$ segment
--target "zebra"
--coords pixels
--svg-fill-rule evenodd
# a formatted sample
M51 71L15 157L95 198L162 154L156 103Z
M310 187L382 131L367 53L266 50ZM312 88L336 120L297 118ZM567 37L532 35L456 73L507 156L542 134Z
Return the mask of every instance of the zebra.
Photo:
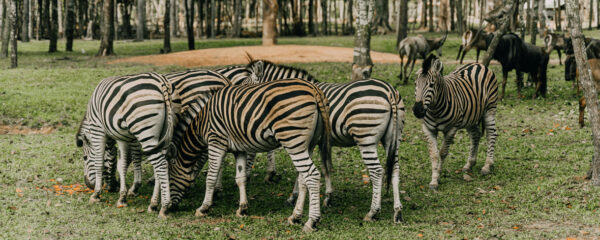
M173 135L173 129L176 122L176 118L171 97L173 90L170 84L164 76L156 73L145 73L141 74L106 78L101 81L95 89L88 103L87 109L76 135L76 145L83 148L85 166L84 171L86 182L95 183L94 192L90 198L90 203L99 202L102 185L106 148L111 139L119 145L120 154L117 167L121 168L131 151L139 146L142 152L153 166L155 175L157 179L148 211L152 213L158 205L160 192L161 208L159 214L159 218L165 218L171 201L170 196L167 151ZM121 191L117 205L124 206L127 192ZM121 179L122 187L125 179Z
M203 203L196 211L196 216L205 216L212 204L214 189L224 156L228 151L234 153L236 161L236 182L240 191L240 203L235 215L244 216L248 208L248 202L245 189L246 181L246 152L252 153L269 151L281 146L288 152L300 176L300 193L292 215L287 219L292 225L301 221L307 188L309 197L309 219L303 226L303 231L313 231L320 218L319 189L320 174L311 158L313 147L318 143L326 163L330 157L330 134L329 112L327 100L319 89L309 82L298 79L283 80L253 85L229 86L218 91L205 105L191 123L177 149L177 164L171 165L170 172L175 176L181 176L180 180L187 180L188 188L195 177L193 166L202 165L208 160L208 173L206 179L206 191ZM185 188L173 187L171 191L184 191ZM329 173L330 165L326 165L324 175ZM201 161L200 165L194 162Z
M416 102L413 108L413 112L417 118L422 119L422 127L428 141L430 158L432 165L432 175L429 189L436 190L439 184L439 176L443 161L448 153L448 148L452 143L457 130L465 128L470 135L472 145L468 161L461 170L469 172L476 162L478 146L482 134L479 129L480 125L487 133L488 147L486 161L480 172L484 175L489 174L494 163L494 147L497 136L495 118L498 89L496 77L491 70L483 65L474 63L464 65L443 77L443 66L440 60L432 54L424 62L421 69L417 73L415 94ZM442 148L438 152L437 135L440 130L445 134Z
M393 222L397 223L402 221L402 206L399 193L399 169L397 157L398 143L402 136L405 112L404 103L397 90L385 81L374 79L369 79L343 83L329 83L319 82L304 70L282 65L278 65L265 60L253 60L246 66L251 73L245 83L258 83L287 78L301 78L316 85L323 91L330 104L331 111L330 120L332 127L332 145L342 147L358 146L364 163L368 170L373 186L371 208L363 220L372 221L381 208L381 194L383 169L379 161L377 153L377 145L381 140L387 153L386 169L387 185L389 189L390 180L393 188L394 206ZM333 188L330 179L325 175L326 185L326 196L324 202L324 206L328 205ZM298 193L295 187L294 192L288 201L293 202Z

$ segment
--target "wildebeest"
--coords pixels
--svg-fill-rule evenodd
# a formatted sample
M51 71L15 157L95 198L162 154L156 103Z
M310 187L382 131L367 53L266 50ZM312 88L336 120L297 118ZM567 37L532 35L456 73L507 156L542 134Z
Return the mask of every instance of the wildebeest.
M437 51L437 53L441 58L442 54L442 47L447 37L448 33L446 32L444 36L440 38L428 39L421 35L408 37L404 39L398 44L398 48L401 65L401 72L398 76L401 80L404 76L404 80L403 84L407 84L409 77L413 70L415 62L417 58L421 59L425 59L429 53L433 51ZM403 60L404 56L407 56L407 60L406 65L403 64ZM410 63L411 66L410 72L406 72Z
M456 60L460 59L460 63L461 65L466 54L471 48L475 48L477 52L476 58L476 62L478 62L479 55L481 50L486 51L488 46L486 40L489 34L483 31L479 31L475 29L471 29L463 33L462 40ZM462 51L462 56L460 55Z
M567 57L565 61L565 80L568 81L574 80L576 75L576 65L574 55L573 57L574 52L571 38L565 38L565 53ZM584 43L586 46L586 54L588 59L600 58L600 40L584 37ZM574 82L572 87L576 87L576 82Z
M558 54L559 58L559 64L562 65L561 58L561 50L565 50L566 45L565 44L565 37L563 34L555 33L549 33L545 36L544 40L546 49L546 52L550 54L553 50L556 50Z
M592 58L588 60L592 74L592 79L595 83L596 90L600 90L600 58ZM581 96L579 103L579 121L580 127L584 127L584 113L586 106L586 101L585 96ZM576 67L572 67L574 68L572 72L565 73L571 75L572 79L577 79L579 75ZM576 66L574 57L571 55L567 57L567 60L574 62L570 66ZM577 91L578 95L581 90L581 85L577 83L578 87Z
M548 53L541 48L524 42L516 35L512 33L509 33L502 36L492 58L497 60L501 63L503 75L502 88L500 99L504 98L504 95L508 72L512 70L516 70L517 80L516 79L518 95L521 96L521 89L523 86L522 73L529 73L530 76L536 84L536 90L533 96L534 100L539 95L545 97L547 90L547 81L546 72L549 59ZM489 34L485 42L489 45L493 39L493 35Z

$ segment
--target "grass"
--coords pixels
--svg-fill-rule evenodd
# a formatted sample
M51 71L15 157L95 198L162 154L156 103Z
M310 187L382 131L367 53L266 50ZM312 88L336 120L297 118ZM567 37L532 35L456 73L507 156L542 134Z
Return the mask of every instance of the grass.
M499 133L496 149L496 167L491 175L483 177L478 173L485 157L486 146L482 140L473 181L467 182L455 171L461 168L467 157L469 138L464 131L459 132L444 165L439 191L433 192L427 188L430 177L430 164L425 141L419 122L412 113L407 113L404 141L400 146L402 202L404 206L404 224L394 225L391 220L393 214L391 193L384 194L379 221L368 223L361 220L370 207L371 185L362 183L362 175L366 173L357 148L334 148L334 186L336 190L333 207L324 209L318 233L304 234L300 227L286 225L285 219L293 209L284 202L293 187L294 169L284 152L278 152L277 159L281 182L268 186L262 182L265 172L264 155L258 160L248 187L251 217L240 219L233 214L237 208L238 195L231 167L226 167L224 181L225 189L206 218L195 218L192 213L200 205L204 192L203 178L198 180L195 188L182 203L180 211L172 213L168 221L161 221L153 214L139 213L147 207L151 186L143 185L140 197L132 198L128 207L119 209L113 206L118 196L114 193L103 193L104 203L88 206L89 195L84 193L60 194L42 188L83 183L81 152L74 144L74 135L92 90L100 79L109 76L148 71L168 72L183 69L175 66L158 67L147 65L107 65L106 61L113 58L94 58L99 42L75 41L75 52L46 53L47 42L20 43L20 68L6 69L10 62L3 60L0 66L0 123L35 128L51 125L58 130L48 135L0 135L0 202L0 239L109 238L239 238L391 239L443 238L456 239L538 239L600 236L600 220L597 212L600 207L599 189L582 180L593 153L589 128L577 128L577 100L569 82L563 81L563 66L549 66L549 96L544 99L517 99L513 72L510 76L506 99L499 104L497 118ZM334 82L347 81L351 69L348 63L304 63L292 65L306 69L321 80ZM409 112L414 100L414 85L400 86L396 76L400 68L394 64L380 64L375 67L374 77L393 82L404 98ZM149 41L138 43L120 41L114 46L119 57L159 53L161 41ZM304 44L352 46L352 37L319 37L315 38L281 38L280 44ZM259 44L260 39L199 40L198 48ZM372 41L374 50L393 53L394 36L375 36ZM459 42L457 35L451 35L444 49L444 60L454 60ZM175 40L172 45L175 51L185 50L185 40ZM493 64L492 69L500 78L500 67ZM144 177L150 177L151 167L146 165ZM444 71L451 71L457 66L447 64ZM531 96L534 89L527 88L524 95ZM466 56L472 62L474 52Z

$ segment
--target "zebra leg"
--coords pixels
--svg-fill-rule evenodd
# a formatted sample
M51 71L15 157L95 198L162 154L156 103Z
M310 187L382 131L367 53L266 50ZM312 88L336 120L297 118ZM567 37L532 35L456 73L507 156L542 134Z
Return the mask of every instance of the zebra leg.
M399 223L404 221L402 215L402 209L403 207L400 200L399 181L399 167L398 162L397 160L394 166L392 174L392 186L393 190L394 206L394 218L393 216L394 223Z
M359 145L360 150L362 158L364 163L367 168L369 175L371 179L373 192L372 193L372 198L370 210L367 214L363 219L365 221L373 221L376 214L380 211L381 207L381 191L382 185L383 169L379 161L377 153L377 145L371 145L363 146Z
M287 203L291 205L295 204L294 203L298 198L299 192L299 188L300 174L298 174L298 176L295 181L294 188L293 186L293 191L289 198L287 199Z
M300 224L302 217L305 198L306 198L307 188L304 182L304 180L301 174L299 174L295 182L294 191L298 191L296 193L296 197L294 201L296 201L293 213L289 218L288 216L288 223L292 225L296 224ZM293 204L293 201L290 202L290 199L288 199L288 203Z
M152 213L156 212L157 209L159 204L160 184L157 177L156 178L154 184L153 192L151 198L150 204L148 207L147 211L148 213ZM153 172L156 173L156 171Z
M296 149L290 148L286 148L291 158L296 169L300 174L300 182L297 184L303 185L308 189L309 201L309 218L305 224L304 223L303 231L307 232L311 232L316 230L315 226L318 222L321 216L320 205L320 174L313 162L307 150L298 153ZM300 214L302 209L298 209L299 203L297 202L294 214L289 218L296 219L299 212ZM300 194L302 194L302 186L299 186L300 190ZM304 197L299 195L298 201Z
M481 133L479 129L479 126L475 125L477 126L472 126L467 129L467 130L470 135L471 141L471 145L470 154L467 161L465 165L462 169L462 172L467 172L471 171L473 166L476 164L478 148L481 136Z
M401 64L400 69L400 73L397 77L401 80L403 80L404 68L403 59L403 55L400 54L400 66Z
M95 182L94 191L90 197L89 203L93 203L100 202L100 194L102 190L103 182L104 162L104 158L106 147L107 138L101 130L91 129L92 133L90 134L91 138L90 143L90 156L91 160L94 164L95 169Z
M246 158L246 164L245 162L246 168L246 182L248 182L250 181L250 177L256 158L256 153L247 153Z
M123 141L117 141L118 147L120 152L117 164L117 170L119 175L120 185L119 198L117 202L116 207L126 207L127 205L126 201L127 193L126 179L127 169L129 164L129 160L131 156L128 154L130 153L129 149L131 144L129 144Z
M412 74L416 60L416 57L413 57L411 65L411 67L410 71L406 77L405 82L406 85L408 83L408 79Z
M222 178L224 169L225 168L221 167L218 172L218 176L216 180L215 189L215 194L217 194L217 195L223 191L222 182Z
M134 170L134 181L128 192L128 196L134 197L138 195L138 190L141 185L142 181L142 159L140 154L140 150L138 146L130 146L129 151L130 156L133 164Z
M203 203L196 211L195 215L198 217L205 217L213 202L213 198L214 192L219 170L222 166L223 159L226 153L226 145L213 140L209 142L208 153L209 158L208 162L209 167L208 172L206 179L206 185L205 194L204 198Z
M437 141L437 130L429 130L423 123L423 130L427 138L428 142L429 155L431 160L432 166L432 174L431 181L428 187L432 190L437 190L439 183L439 174L441 166L440 161L440 155L438 150Z
M161 208L159 214L159 218L166 219L167 217L167 211L171 205L170 188L168 168L168 160L166 156L167 151L166 149L162 149L156 153L152 154L148 157L148 161L152 164L154 168L155 184L155 191L154 189L152 200L158 199L160 193ZM151 200L151 204L149 208L154 205Z
M487 135L488 146L486 160L485 164L481 170L481 175L488 175L491 171L494 164L494 156L495 144L497 135L495 117L495 108L487 111L484 116L484 122Z
M235 179L239 189L240 197L239 207L236 212L236 216L243 217L247 215L248 203L246 189L246 166L247 162L246 157L246 153L239 153L235 155L236 161L236 177Z
M276 171L275 154L275 150L272 150L271 152L270 150L267 156L267 174L265 178L265 182L270 183L274 183L275 181Z

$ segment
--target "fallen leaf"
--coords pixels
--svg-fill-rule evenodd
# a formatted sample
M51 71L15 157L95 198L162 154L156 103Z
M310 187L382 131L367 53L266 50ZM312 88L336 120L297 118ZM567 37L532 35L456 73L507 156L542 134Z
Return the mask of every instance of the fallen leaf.
M416 235L419 237L423 237L423 234L420 233Z
M22 190L20 188L16 188L15 192L16 191L18 193L22 193Z
M472 181L473 179L470 175L466 174L463 174L463 179L468 182Z
M242 224L239 226L241 230L242 229L244 228L244 224Z
M451 230L446 230L445 233L447 234L451 234L454 232Z
M520 228L518 226L514 226L513 229L518 230Z
M282 193L278 193L277 196L279 197L285 195Z
M484 215L486 214L486 210L484 208L482 211L483 216Z
M251 219L264 219L264 217L260 216L250 216Z

